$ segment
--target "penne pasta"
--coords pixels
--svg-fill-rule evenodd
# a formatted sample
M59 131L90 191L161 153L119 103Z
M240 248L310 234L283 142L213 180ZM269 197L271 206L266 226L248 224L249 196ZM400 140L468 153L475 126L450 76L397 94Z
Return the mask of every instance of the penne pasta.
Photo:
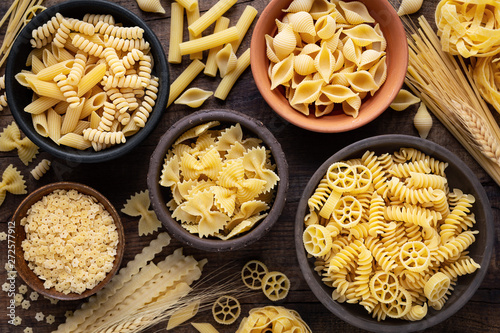
M34 77L26 77L26 81L27 81L30 87L36 94L40 96L44 96L65 101L66 99L65 97L59 89L56 83L43 81L38 79Z
M48 127L47 122L46 113L43 113L39 114L32 114L32 120L34 128L38 134L42 136L43 137L47 137L48 135Z
M88 117L92 112L97 110L101 108L106 100L106 93L102 91L100 92L92 95L90 98L86 99L82 109L82 111L80 115L80 119L82 119Z
M60 129L61 131L62 118L59 114L55 112L53 108L49 108L47 111L47 119L48 135L55 143L59 144L58 142L61 136L61 134Z
M234 52L236 53L239 47L249 28L256 16L258 12L254 7L247 5L244 11L236 23L236 27L238 31L239 36L238 40L231 42L232 47Z
M31 68L33 73L36 74L38 73L45 68L45 65L43 63L38 57L34 56L32 58L31 64L32 62L32 68Z
M167 325L167 330L169 330L181 324L194 317L197 313L199 309L200 301L193 301L185 306L180 308L177 310L171 315Z
M206 12L197 20L195 22L188 26L189 31L195 35L199 35L209 26L213 23L220 17L230 8L238 1L236 0L220 0Z
M219 331L213 327L213 325L209 323L196 323L192 322L191 324L198 332L203 333L219 333Z
M168 58L168 63L181 63L182 57L179 46L182 42L183 37L184 15L184 8L176 2L171 2L171 13L170 36Z
M84 150L91 147L91 143L83 138L83 137L84 136L73 133L67 133L58 140L58 144L60 144L81 150Z
M209 51L204 72L204 74L215 78L218 69L216 61L216 54L222 49L222 45L216 47L212 47ZM229 27L230 20L222 15L215 23L214 32L215 33L225 30Z
M196 59L191 62L191 63L177 78L170 86L170 90L168 102L167 107L171 105L173 101L174 101L204 68L205 66L200 60Z
M36 74L36 78L41 80L48 81L53 80L56 75L61 74L61 73L66 75L70 72L74 62L73 60L66 60L66 61L56 63L56 64L52 65L41 70Z
M96 84L100 82L104 76L106 72L106 64L102 63L95 67L89 72L83 76L77 86L77 92L79 97L83 96L86 92L93 88Z
M236 27L232 27L230 28L210 35L204 36L198 39L184 42L179 45L181 55L191 54L202 51L228 43L238 39L239 37L238 31Z
M73 130L72 132L76 134L82 135L84 130L90 127L90 122L88 121L79 120L76 126Z
M70 104L65 114L61 128L61 134L66 134L73 131L76 127L80 118L80 116L85 100L83 97L78 104L74 105Z
M236 67L233 71L225 76L220 82L214 94L215 97L220 99L225 100L229 92L232 88L239 77L245 70L250 64L250 48L248 48L238 59Z
M48 97L43 96L39 98L38 98L29 104L24 108L24 111L33 114L39 114L44 112L55 105L60 102L60 100Z

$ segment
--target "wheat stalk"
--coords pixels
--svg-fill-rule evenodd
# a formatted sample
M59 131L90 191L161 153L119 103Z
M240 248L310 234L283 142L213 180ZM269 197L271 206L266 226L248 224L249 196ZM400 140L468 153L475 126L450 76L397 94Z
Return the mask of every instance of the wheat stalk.
M453 113L468 131L470 134L472 139L482 153L490 159L496 164L500 166L500 145L493 135L487 123L473 108L468 105L458 103L454 101L450 101L456 111Z

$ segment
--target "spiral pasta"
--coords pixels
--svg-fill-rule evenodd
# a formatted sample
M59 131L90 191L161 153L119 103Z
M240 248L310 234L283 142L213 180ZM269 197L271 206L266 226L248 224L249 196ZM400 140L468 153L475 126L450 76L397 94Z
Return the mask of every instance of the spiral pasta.
M98 22L104 22L110 24L115 24L115 20L113 16L109 14L92 14L86 13L88 14L85 14L82 20L82 21L90 23L94 25L98 24Z
M159 79L157 77L153 77L150 82L146 89L144 100L135 115L133 119L137 126L144 127L145 124L156 102L157 95L158 89L158 83Z
M51 163L49 160L45 159L44 159L34 167L30 172L33 177L35 180L39 180L49 169L51 165Z
M138 49L144 51L149 49L149 44L144 38L136 39L128 39L116 37L112 36L104 35L104 42L106 47L111 47L117 50L128 52L134 49Z
M56 81L57 86L63 94L64 98L65 98L67 103L69 103L72 107L76 107L80 102L80 98L77 96L77 92L74 86L73 86L68 82L67 78L64 74L60 74L55 77L54 78L55 83Z
M50 20L41 26L36 29L32 30L32 38L29 43L35 48L40 48L46 45L51 42L59 27L64 18L60 13L56 13Z
M125 143L126 139L122 132L106 132L95 129L88 128L83 131L83 135L84 139L94 142L108 144L114 144Z
M91 41L85 37L78 34L75 34L72 40L72 44L77 48L91 55L98 57L100 56L104 49L104 47Z

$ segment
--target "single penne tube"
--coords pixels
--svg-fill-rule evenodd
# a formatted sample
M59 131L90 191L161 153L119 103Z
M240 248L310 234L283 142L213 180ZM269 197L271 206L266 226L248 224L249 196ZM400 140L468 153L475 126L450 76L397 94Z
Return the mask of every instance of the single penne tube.
M26 77L26 81L27 81L30 87L37 95L49 97L61 100L67 100L54 82L49 82L37 79L36 77Z
M169 44L168 61L169 63L173 63L177 64L182 62L182 57L179 46L182 42L183 37L184 17L184 8L180 4L176 2L171 2L171 13L170 36Z
M84 150L90 147L91 147L91 142L87 140L84 139L82 135L80 135L73 133L66 133L68 134L62 136L59 140L58 142L59 144L67 146L81 150Z
M250 48L248 48L238 59L236 67L233 71L226 75L224 77L220 82L214 94L215 97L220 99L225 100L229 92L232 88L239 77L245 70L250 64Z
M203 333L219 333L219 332L212 324L208 323L197 323L191 322L191 324L198 332Z
M32 118L33 126L37 133L42 136L47 137L49 135L47 122L47 118L46 113L42 113L40 114L32 114Z
M27 58L26 65L27 66L32 66L32 61L34 57L37 57L40 61L40 59L42 56L43 49L41 48L34 48L29 54Z
M199 309L200 301L193 301L175 311L171 316L167 324L167 331L179 325L184 323L195 316Z
M80 119L83 119L88 117L92 112L97 110L103 106L105 101L107 100L107 96L105 92L102 91L98 93L93 95L89 98L85 100L82 111L80 115Z
M31 87L28 81L26 80L29 78L36 78L36 74L35 73L23 70L22 72L16 74L15 77L19 84L20 84L26 87L31 88Z
M210 49L208 55L205 68L204 70L204 74L215 78L218 69L216 61L216 55L218 51L222 48L222 44L221 46L214 47ZM222 16L215 22L214 33L222 31L228 28L230 21L227 17Z
M77 86L77 92L79 97L83 96L86 92L93 88L96 84L100 82L104 76L106 72L106 67L107 67L105 63L101 63L95 67L90 71L83 76Z
M62 121L62 117L58 114L55 112L53 108L49 108L47 112L48 135L56 144L59 144L59 140L61 136L61 132L60 132Z
M90 116L90 128L95 129L97 129L99 124L101 120L101 117L96 113L98 112L93 111Z
M41 60L38 57L34 56L33 55L32 61L32 65L31 69L34 74L36 74L38 73L45 68L45 66Z
M179 45L181 55L190 54L210 49L210 48L219 46L233 41L239 39L238 31L236 27L232 27L230 28L210 35L204 36L198 39L193 40L184 42Z
M74 56L64 48L60 48L52 44L52 52L58 61L62 61L74 59Z
M44 112L55 105L60 102L60 100L48 97L43 96L38 98L29 104L24 108L24 111L33 114L39 114Z
M44 65L48 67L54 65L58 63L58 61L54 55L53 56L52 52L47 49L44 49L42 53L42 61L44 64Z
M188 30L195 36L200 35L203 31L220 17L230 8L238 1L236 0L220 0L206 12L197 20L188 26Z
M196 59L191 62L191 63L176 79L170 86L169 99L168 98L167 108L174 101L204 68L205 66L200 60Z
M36 78L41 79L39 80L50 81L56 76L61 73L66 75L70 72L72 67L74 63L74 60L65 60L67 61L59 62L51 66L45 68L41 70L36 74Z
M180 5L188 11L193 11L195 7L198 7L198 1L196 0L176 0Z
M239 38L231 43L234 52L236 53L239 47L249 28L256 16L258 12L254 7L247 5L244 11L238 20L235 26L238 30Z
M74 127L73 133L81 135L83 134L83 130L88 128L90 127L90 123L89 121L79 120L75 128Z
M128 124L123 127L122 131L125 137L131 136L132 135L138 132L141 128L142 127L139 127L135 121L129 121ZM131 119L135 119L134 118L138 111L138 109L136 109L133 114L132 113Z
M54 108L53 108L56 113L61 115L66 113L68 106L69 108L69 103L65 101L60 101L59 103L54 106Z
M188 26L196 21L200 17L199 8L198 4L195 5L193 10L186 10L186 14L187 22ZM203 57L203 53L201 52L196 52L198 53L194 53L190 54L190 58L191 60L196 59L202 59ZM197 39L201 37L201 35L193 35L189 30L189 40L192 40Z
M80 118L81 111L82 111L85 100L83 97L76 106L72 106L72 104L70 104L64 117L61 127L61 134L63 135L73 131L76 127Z

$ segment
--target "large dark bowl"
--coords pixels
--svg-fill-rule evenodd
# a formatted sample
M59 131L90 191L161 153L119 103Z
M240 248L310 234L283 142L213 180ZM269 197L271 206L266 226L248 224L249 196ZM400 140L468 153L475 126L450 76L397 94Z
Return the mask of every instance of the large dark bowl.
M169 93L169 71L162 45L154 33L143 20L133 13L117 4L108 1L90 0L74 0L61 3L46 9L31 20L21 32L14 43L7 61L5 76L7 97L10 109L16 122L24 133L39 147L55 156L71 161L89 163L101 162L113 159L128 153L141 143L157 125L165 109ZM31 114L24 112L24 108L32 99L33 91L19 84L15 78L16 74L27 68L25 64L28 55L32 50L30 43L32 29L33 30L46 22L58 12L64 16L81 19L86 13L105 14L112 14L116 21L121 23L125 26L138 26L144 29L144 38L150 43L151 53L154 60L153 74L159 77L159 91L155 106L144 128L128 138L126 143L96 152L90 148L83 151L64 146L59 146L49 138L40 136L35 130L32 124Z
M490 204L484 189L473 172L455 155L448 150L435 143L416 137L404 135L383 135L362 140L352 144L339 151L323 163L313 175L303 192L297 211L295 225L295 243L299 264L304 277L312 291L328 310L338 317L352 325L367 330L378 332L405 332L420 331L442 322L454 314L465 305L479 287L486 273L493 250L494 234L493 216ZM314 259L309 259L303 245L304 218L308 211L307 201L332 163L352 158L360 158L366 150L373 151L377 154L390 153L397 151L402 147L415 148L441 161L449 163L446 172L450 189L459 188L465 193L473 194L476 200L471 210L475 215L477 222L473 229L479 230L474 243L468 249L470 256L482 267L474 273L459 277L455 289L441 310L437 311L429 307L427 315L423 320L412 322L388 318L384 321L378 322L359 304L339 303L331 299L332 288L327 287L321 280L320 276L314 271Z
M183 118L171 126L167 132L163 135L151 157L147 178L147 182L153 208L159 219L172 236L188 245L202 250L215 252L235 250L246 246L256 241L269 231L279 217L285 204L288 187L288 167L285 156L280 144L269 130L261 122L239 112L228 110L206 110L196 112ZM242 235L228 240L223 240L212 238L201 238L185 230L171 215L170 211L165 205L171 198L168 188L162 187L159 183L164 160L167 152L179 136L191 128L204 123L215 120L219 121L223 127L239 123L243 130L244 134L261 139L264 146L271 151L273 160L276 165L276 172L280 178L275 193L275 197L267 216L249 231Z
M109 200L96 190L86 185L72 182L57 182L42 187L29 194L21 203L16 210L13 217L13 221L15 225L16 236L15 240L16 256L16 269L22 279L34 290L43 295L61 300L74 300L86 298L94 294L105 286L113 277L120 267L123 258L125 246L125 241L124 230L118 213ZM98 203L101 203L105 209L112 216L118 235L118 244L116 250L116 254L111 271L107 273L105 278L92 289L86 289L82 294L74 293L65 294L55 290L55 288L46 289L43 282L29 267L24 258L24 252L22 247L22 243L26 236L25 228L19 223L27 214L30 207L47 195L57 190L75 190L83 194L92 196L96 198Z
M251 46L251 69L256 84L261 94L271 108L284 119L297 126L311 131L329 133L343 132L355 129L365 125L375 119L387 109L401 88L407 71L408 55L408 49L405 31L400 19L389 1L385 0L360 0L367 8L371 15L379 25L387 41L387 47L386 51L388 68L386 81L373 96L367 96L363 101L357 118L346 115L342 112L335 111L330 114L316 118L313 111L308 117L291 107L282 87L271 90L271 82L268 75L269 61L266 54L266 48L265 35L275 36L277 29L275 19L282 19L285 14L282 10L287 8L293 0L271 0L262 13L252 33Z

